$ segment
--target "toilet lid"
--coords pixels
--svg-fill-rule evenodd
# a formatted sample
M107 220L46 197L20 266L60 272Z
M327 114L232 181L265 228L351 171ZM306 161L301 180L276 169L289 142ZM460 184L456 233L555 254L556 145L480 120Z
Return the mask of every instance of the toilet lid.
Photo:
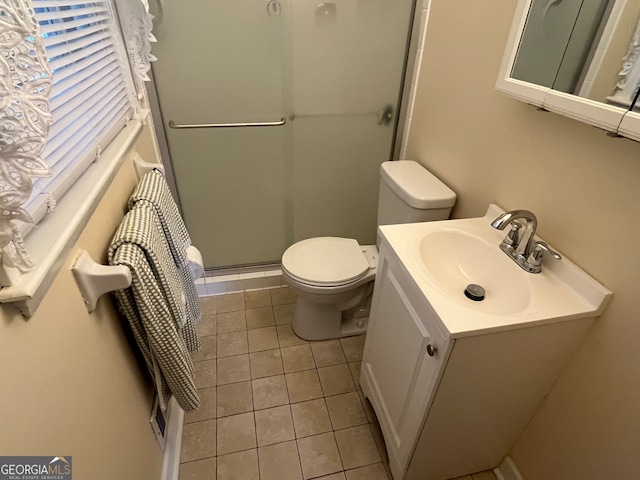
M293 277L306 284L322 286L330 285L335 286L347 284L360 278L368 271L369 265L356 239L350 239L335 237L318 237L300 241L288 248L282 256L282 267Z

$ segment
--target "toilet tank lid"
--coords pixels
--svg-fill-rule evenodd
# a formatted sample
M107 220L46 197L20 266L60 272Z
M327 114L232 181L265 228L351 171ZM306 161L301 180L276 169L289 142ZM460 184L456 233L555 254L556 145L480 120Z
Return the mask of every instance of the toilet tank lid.
M424 209L449 208L455 204L456 194L435 176L415 161L404 160L386 161L381 164L380 173L382 180L400 197L413 208Z

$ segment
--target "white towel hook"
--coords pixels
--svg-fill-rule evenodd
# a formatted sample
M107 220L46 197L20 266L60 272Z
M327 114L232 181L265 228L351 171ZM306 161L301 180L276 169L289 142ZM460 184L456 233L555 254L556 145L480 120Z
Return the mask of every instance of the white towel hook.
M125 266L107 266L96 263L85 250L81 250L74 264L71 269L88 311L89 312L95 310L98 299L104 294L113 291L127 288L131 285L132 279L130 270Z

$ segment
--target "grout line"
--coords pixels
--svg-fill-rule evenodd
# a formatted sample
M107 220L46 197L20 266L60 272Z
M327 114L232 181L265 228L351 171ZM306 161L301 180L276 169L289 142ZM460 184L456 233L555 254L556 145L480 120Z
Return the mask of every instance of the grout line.
M278 325L275 318L275 310L272 298L270 294L270 303L271 311L274 320L274 324L268 326L276 329L277 341L277 348L268 350L278 350L279 356L279 363L282 370L281 374L285 380L285 385L287 397L287 401L286 405L292 422L294 439L274 443L269 446L292 441L296 441L296 449L298 456L298 464L301 474L304 475L298 441L304 438L331 433L335 443L340 461L341 471L332 473L346 472L341 452L337 444L336 432L350 428L361 427L362 425L358 425L341 428L336 429L334 422L329 412L327 397L341 395L343 394L327 395L320 379L318 361L317 357L312 347L312 342L307 342L283 347L281 343L282 339L282 333L277 331L279 326L286 326L286 324ZM328 415L331 431L317 434L300 437L293 418L292 405L317 399L301 400L297 402L292 402L289 395L289 386L287 380L287 374L284 368L284 361L282 355L282 348L307 345L312 357L314 367L298 371L314 371L319 383L321 394L322 403ZM224 333L235 333L243 331L247 342L247 352L228 355L222 357L218 356L216 337L216 356L212 359L203 359L198 361L215 360L216 367L219 359L234 357L246 355L249 362L249 384L251 385L252 405L252 412L247 412L239 413L222 417L217 417L217 404L215 418L211 419L203 419L193 423L200 423L206 421L213 420L217 422L218 418L224 418L241 414L252 413L255 436L255 447L242 449L237 451L222 455L218 455L219 444L216 442L216 455L193 460L185 463L219 457L226 455L238 453L255 449L257 457L258 471L260 471L260 458L258 454L260 448L263 448L258 445L258 433L256 413L264 409L257 410L255 404L255 397L253 391L254 372L251 363L251 353L261 353L263 350L252 352L250 350L248 334L250 330L246 321L246 312L247 308L243 298L245 322L245 328L231 332ZM349 367L349 363L344 346L340 339L336 339L339 343L340 348L338 350L344 359L341 363L325 365L328 367L339 365L345 365L349 372L349 376L354 385L355 391L345 393L357 393L362 410L365 410L362 397L357 389L354 374ZM380 457L380 461L361 466L363 467L379 463L381 463L386 472L388 470L383 461L383 455L380 450L381 447L375 439L372 425L376 421L370 421L365 411L366 423L369 427L369 431L374 439L375 444ZM248 380L241 380L241 381L226 383L223 385L228 385L242 383ZM217 337L219 336L218 328L220 324L216 324L216 335L205 335ZM217 390L218 384L218 371L216 371L216 381L214 386ZM279 375L268 375L270 376L280 376ZM297 371L288 373L297 373Z
M298 463L300 470L301 478L304 479L304 472L302 466L300 451L300 448L297 437L294 441L296 446L297 455L298 459Z
M340 452L340 450L335 434L335 430L334 430L331 432L335 443L338 454L340 460L341 468L342 466L342 471L345 472L346 470L344 465L344 461ZM346 473L345 476L346 478Z

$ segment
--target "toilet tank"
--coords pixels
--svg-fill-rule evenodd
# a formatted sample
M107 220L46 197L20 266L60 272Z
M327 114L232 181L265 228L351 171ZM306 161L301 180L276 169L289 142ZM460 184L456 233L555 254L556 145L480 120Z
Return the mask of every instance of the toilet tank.
M415 161L402 160L398 161L388 161L381 164L380 171L380 184L378 208L378 225L409 223L440 220L448 219L456 199L456 194L431 173Z

